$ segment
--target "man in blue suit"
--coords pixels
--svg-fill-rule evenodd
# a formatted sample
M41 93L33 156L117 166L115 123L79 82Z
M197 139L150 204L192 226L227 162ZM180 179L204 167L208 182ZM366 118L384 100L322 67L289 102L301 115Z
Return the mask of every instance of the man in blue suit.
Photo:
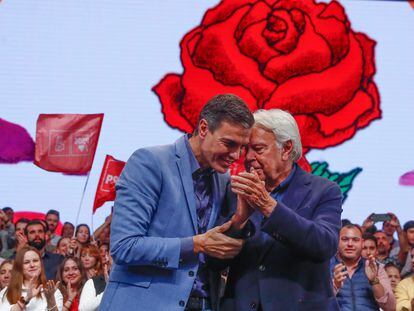
M243 217L250 217L256 228L256 234L246 241L241 252L230 263L227 285L220 310L250 311L255 310L271 311L276 310L339 310L332 288L332 280L329 268L330 259L337 250L340 222L342 194L338 185L326 179L306 173L295 163L302 155L301 140L297 124L291 115L281 110L276 109L267 111L259 111L254 114L255 124L252 129L245 162L247 172L232 177L232 189L238 196L239 211L241 205L245 212Z
M223 233L229 229L240 229L242 224L228 222L221 226L213 227L221 208L226 202L229 177L226 173L230 165L239 158L242 148L247 145L250 132L254 119L246 104L239 98L233 95L218 95L210 100L201 111L194 135L186 135L170 145L139 149L129 159L117 184L117 192L111 229L111 252L114 263L101 305L99 310L201 310L212 310L211 291L215 289L210 279L204 255L219 258L232 258L240 251L243 243L241 239L230 238Z

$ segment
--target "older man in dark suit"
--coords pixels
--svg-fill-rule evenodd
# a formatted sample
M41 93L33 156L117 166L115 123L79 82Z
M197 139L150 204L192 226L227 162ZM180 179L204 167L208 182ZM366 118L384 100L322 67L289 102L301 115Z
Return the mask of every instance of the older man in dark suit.
M312 175L302 170L296 163L302 154L300 134L294 118L286 112L277 109L266 111L255 112L255 124L252 130L245 161L246 171L232 178L232 189L238 196L238 208L233 220L250 218L256 228L255 236L247 240L240 254L231 261L227 285L221 304L221 310L262 310L266 311L281 310L339 310L333 291L329 267L329 260L337 250L340 222L342 195L338 185L326 179Z

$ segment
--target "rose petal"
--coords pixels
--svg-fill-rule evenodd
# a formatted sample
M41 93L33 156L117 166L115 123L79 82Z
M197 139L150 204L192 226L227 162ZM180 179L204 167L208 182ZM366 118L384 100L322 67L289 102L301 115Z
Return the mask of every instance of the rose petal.
M268 43L262 35L262 30L266 27L267 21L263 21L251 25L245 30L238 44L241 51L247 56L256 60L260 64L264 64L271 58L281 54L268 45Z
M21 161L33 161L34 157L34 153L35 145L33 140L30 136L26 129L21 126L17 124L12 123L0 118L0 163L17 163Z
M205 14L202 22L202 26L208 26L214 23L220 22L227 19L231 15L238 9L242 7L249 7L258 0L222 0L217 6L213 8L208 10Z
M307 16L305 29L296 47L290 54L278 56L271 59L266 65L264 71L264 75L280 84L292 77L299 75L305 75L314 72L318 72L328 67L331 61L331 51L325 40L315 33L312 24Z
M333 17L344 23L348 22L345 12L344 8L337 1L333 1L329 3L328 4L325 9L321 12L319 16L323 18L326 18Z
M282 53L288 53L295 48L300 34L291 16L288 11L282 10L277 10L272 13L273 17L277 18L281 20L287 24L287 28L283 39L277 41L273 43L269 43L273 48ZM263 32L263 36L269 40L271 40L271 36L273 32L265 28Z
M190 133L193 129L192 125L188 122L186 118L181 115L180 108L182 98L184 93L183 89L181 85L181 77L176 74L168 74L156 85L152 89L157 95L162 105L162 111L165 120L167 124L184 132Z
M294 114L306 114L321 113L329 115L339 110L351 100L354 95L355 91L359 89L362 74L363 60L361 48L355 38L351 37L349 54L338 64L320 73L315 73L303 76L293 78L278 87L269 100L265 105L265 109L278 108L287 110Z
M224 85L239 85L249 89L260 103L267 99L275 87L274 83L264 78L258 69L258 64L253 60L240 53L234 35L235 30L239 21L246 12L248 8L243 8L238 10L228 19L222 23L217 23L206 28L202 34L202 40L199 41L194 54L193 59L195 65L202 68L207 69L214 75L214 78Z
M363 52L364 60L364 70L363 79L362 83L365 88L375 73L376 72L375 63L374 49L376 44L376 42L372 40L366 35L362 33L356 33L355 36L359 43Z
M295 1L289 0L279 0L274 4L273 8L277 9L276 8L289 10L296 9L308 14L312 16L316 16L320 14L326 7L327 5L324 3L317 3L313 0L299 0Z
M250 10L246 13L240 21L235 32L235 36L238 41L241 37L246 28L253 24L267 19L268 14L271 12L271 8L267 3L260 1L258 1L258 2L254 4Z
M370 122L376 119L380 119L381 117L380 102L380 96L377 87L374 83L370 82L367 87L366 89L366 93L371 97L374 104L371 110L372 111L367 112L359 117L358 122L358 128L362 128L368 126Z
M232 93L238 96L244 100L252 111L258 110L257 100L249 90L242 86L234 86L222 84L214 78L213 74L208 70L194 66L190 53L191 51L189 47L197 36L202 32L199 28L197 31L193 31L186 35L181 42L181 58L184 69L184 72L182 76L181 83L184 90L184 96L180 108L181 113L190 124L192 129L195 127L199 113L209 99L218 94Z

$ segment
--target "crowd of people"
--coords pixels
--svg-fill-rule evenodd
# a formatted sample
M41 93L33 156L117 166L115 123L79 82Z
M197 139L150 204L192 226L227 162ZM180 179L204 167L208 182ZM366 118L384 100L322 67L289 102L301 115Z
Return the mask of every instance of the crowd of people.
M0 310L14 311L27 310L98 310L99 305L108 279L112 261L109 251L109 237L111 216L107 217L104 223L91 234L89 226L85 224L80 224L75 227L71 222L64 222L61 231L61 235L57 234L56 230L60 221L60 213L55 210L49 210L44 219L31 220L24 218L14 219L14 212L12 208L6 207L0 210L0 235L1 239L0 266Z

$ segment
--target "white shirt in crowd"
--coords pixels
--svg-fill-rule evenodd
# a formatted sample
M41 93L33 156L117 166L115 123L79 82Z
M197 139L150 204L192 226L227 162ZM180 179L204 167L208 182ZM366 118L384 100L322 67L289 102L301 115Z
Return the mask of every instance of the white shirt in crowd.
M27 311L47 311L47 303L46 298L42 292L42 298L33 297L30 301L26 307ZM12 306L7 299L5 294L7 287L0 292L0 311L10 311ZM57 308L57 310L62 311L63 303L63 297L60 291L57 289L54 294ZM25 299L27 295L27 289L23 285L22 291L22 295ZM56 307L55 309L52 311L56 311Z
M100 304L103 296L103 292L98 295L96 295L96 290L94 284L93 279L89 279L84 285L84 286L81 293L78 311L94 311L98 310Z

